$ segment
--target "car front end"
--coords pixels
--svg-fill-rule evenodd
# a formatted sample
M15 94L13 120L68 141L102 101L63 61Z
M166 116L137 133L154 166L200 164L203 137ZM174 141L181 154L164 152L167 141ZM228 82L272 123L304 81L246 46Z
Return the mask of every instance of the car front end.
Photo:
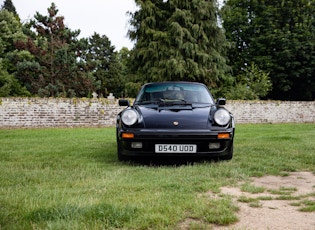
M131 107L128 101L124 100L119 101L120 105L127 108L118 114L116 127L118 159L123 160L133 157L163 157L167 156L178 157L218 157L221 159L231 159L233 155L233 144L235 128L233 115L223 107L225 100L220 98L215 104L211 95L208 91L209 97L202 93L201 100L191 99L191 95L203 90L204 85L197 83L167 82L169 83L157 83L145 85L133 105ZM169 85L173 87L174 91L179 91L189 98L180 99L176 99L166 97L166 90ZM151 95L157 92L163 92L163 96L156 99L152 99ZM143 99L145 92L149 92L150 98Z

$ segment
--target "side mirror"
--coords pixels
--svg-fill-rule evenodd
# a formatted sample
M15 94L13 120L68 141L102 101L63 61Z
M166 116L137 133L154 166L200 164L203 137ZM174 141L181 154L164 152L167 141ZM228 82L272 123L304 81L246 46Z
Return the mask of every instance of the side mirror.
M216 102L217 105L220 106L224 106L226 103L226 99L224 98L218 98Z
M119 106L130 106L130 104L129 100L124 99L120 99L119 102Z

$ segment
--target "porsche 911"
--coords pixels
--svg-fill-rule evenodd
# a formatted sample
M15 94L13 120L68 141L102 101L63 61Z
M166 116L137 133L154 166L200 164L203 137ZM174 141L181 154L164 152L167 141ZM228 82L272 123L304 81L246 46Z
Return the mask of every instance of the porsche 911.
M132 105L129 100L123 99L119 99L119 106L126 106L117 116L116 131L118 160L129 160L133 157L154 157L156 158L169 157L217 158L221 160L230 160L233 156L233 144L235 129L234 117L224 106L226 102L225 98L214 99L207 86L203 84L194 82L162 82L158 83L148 83L143 85Z

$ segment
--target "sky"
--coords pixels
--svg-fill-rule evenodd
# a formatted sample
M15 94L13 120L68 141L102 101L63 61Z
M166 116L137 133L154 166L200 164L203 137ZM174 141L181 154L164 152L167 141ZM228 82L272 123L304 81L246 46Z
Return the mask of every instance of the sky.
M127 13L128 11L133 12L137 9L134 0L56 0L11 0L22 22L26 22L27 20L34 19L34 15L38 12L44 16L48 15L47 7L48 9L53 1L56 4L59 16L64 16L64 22L66 26L72 30L76 30L80 29L80 33L79 38L86 38L92 36L95 32L101 35L106 35L118 52L122 47L126 47L132 50L133 44L127 36L128 29L129 25ZM0 5L3 5L4 0L0 0Z
M22 22L25 22L31 19L34 19L34 15L38 12L44 16L48 15L47 7L48 9L53 1L56 4L59 16L64 16L64 22L66 26L72 30L76 30L80 29L80 33L79 38L87 38L93 35L95 32L101 35L106 35L118 52L123 46L129 49L133 49L133 44L127 36L129 24L129 17L126 12L136 12L136 6L133 0L12 0L18 14ZM0 6L3 5L4 0L0 0ZM218 1L222 3L222 0Z

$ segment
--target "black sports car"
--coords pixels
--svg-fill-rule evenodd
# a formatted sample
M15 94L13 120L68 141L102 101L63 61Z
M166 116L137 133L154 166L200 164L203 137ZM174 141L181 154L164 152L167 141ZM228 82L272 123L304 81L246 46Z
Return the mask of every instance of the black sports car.
M119 106L128 106L117 115L116 133L117 137L117 148L119 160L126 160L133 156L144 157L154 156L159 157L165 156L213 157L225 160L230 160L233 156L233 144L235 128L234 119L231 113L224 108L226 100L222 98L215 102L211 94L208 89L204 84L192 82L163 82L159 83L149 83L144 85L141 89L132 106L128 100L122 99L119 100Z

